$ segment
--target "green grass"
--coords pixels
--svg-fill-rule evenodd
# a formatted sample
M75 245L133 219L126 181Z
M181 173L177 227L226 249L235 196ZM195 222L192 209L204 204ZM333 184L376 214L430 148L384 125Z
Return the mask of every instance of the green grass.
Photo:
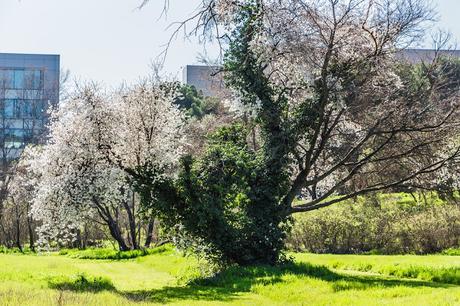
M61 290L87 292L113 291L116 289L110 279L106 277L98 277L88 276L83 273L77 275L69 277L70 276L62 276L51 278L48 283L50 288Z
M460 249L458 248L452 248L445 250L441 253L444 255L456 256L460 256Z
M166 252L170 251L170 246L162 246L154 249L133 250L127 251L118 251L113 249L107 248L90 248L85 250L71 249L64 249L59 252L59 255L64 255L72 258L85 259L116 260L131 259L144 256Z
M397 255L393 256L377 255L329 255L307 254L293 254L298 261L306 261L332 269L373 273L401 278L408 278L447 284L460 285L460 256L424 255L426 256L408 255Z
M198 262L194 259L182 257L166 246L149 255L126 260L73 258L72 253L43 255L0 254L0 305L147 305L152 304L165 305L364 305L460 305L459 273L460 267L460 256L402 256L293 254L295 262L281 267L263 267L231 268L210 278L199 278ZM186 284L185 279L191 280Z

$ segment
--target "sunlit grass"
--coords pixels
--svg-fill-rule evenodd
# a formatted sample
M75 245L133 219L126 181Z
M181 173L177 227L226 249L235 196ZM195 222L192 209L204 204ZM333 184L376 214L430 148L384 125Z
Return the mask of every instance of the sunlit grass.
M421 280L460 285L460 256L451 256L429 255L424 256L408 255L383 256L381 255L332 255L302 254L297 253L293 256L299 261L306 261L333 269L378 273L382 275L399 277L404 278L412 278Z
M197 260L183 257L169 249L147 256L123 260L80 259L56 254L46 255L30 255L8 254L0 255L0 305L145 305L149 304L198 305L368 305L460 305L460 287L455 285L460 276L454 273L460 269L460 256L375 256L294 254L295 263L280 267L265 267L231 268L210 278L196 278L187 284L181 280L197 274ZM455 271L447 278L435 278L442 271Z

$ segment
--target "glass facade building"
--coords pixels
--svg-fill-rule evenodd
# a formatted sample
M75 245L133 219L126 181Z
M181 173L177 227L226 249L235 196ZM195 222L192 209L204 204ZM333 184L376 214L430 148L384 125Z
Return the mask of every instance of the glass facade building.
M47 120L47 110L50 105L58 104L59 98L59 73L60 59L59 55L12 54L8 53L0 53L0 92L1 126L0 143L3 156L16 157L26 144L38 142L44 131Z

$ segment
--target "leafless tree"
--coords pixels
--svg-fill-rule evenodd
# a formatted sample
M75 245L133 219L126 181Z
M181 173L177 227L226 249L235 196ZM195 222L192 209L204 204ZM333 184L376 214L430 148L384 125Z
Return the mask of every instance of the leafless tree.
M400 55L408 48L421 40L428 25L437 18L429 2L422 0L321 0L247 1L225 0L203 0L199 9L188 19L176 24L173 36L184 30L186 35L213 36L223 45L245 44L244 52L226 73L230 76L230 85L236 87L238 93L253 98L245 104L258 105L257 116L263 122L262 131L265 136L265 145L277 146L269 157L267 167L278 165L280 160L289 159L290 188L281 200L291 213L310 211L367 193L398 188L429 188L442 170L449 166L454 167L458 162L459 107L457 61L446 59L446 53L441 52L445 42L437 45L429 61L420 64L404 63ZM246 12L246 27L236 37L231 33L242 24L242 10ZM293 205L295 198L306 194L303 204Z

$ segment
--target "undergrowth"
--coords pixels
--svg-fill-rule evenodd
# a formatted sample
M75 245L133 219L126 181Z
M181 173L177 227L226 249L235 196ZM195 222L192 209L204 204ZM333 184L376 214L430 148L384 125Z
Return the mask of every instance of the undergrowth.
M131 259L144 256L156 254L160 254L173 251L172 245L164 245L159 247L150 249L133 250L125 251L118 251L113 249L103 248L92 248L83 250L69 249L64 249L59 252L59 255L63 255L67 256L71 258L80 259L110 260L116 260Z
M48 282L48 286L53 289L72 291L83 292L89 292L112 291L116 290L115 287L110 279L106 277L96 277L87 275L83 273L81 273L71 276L59 276L51 278Z

